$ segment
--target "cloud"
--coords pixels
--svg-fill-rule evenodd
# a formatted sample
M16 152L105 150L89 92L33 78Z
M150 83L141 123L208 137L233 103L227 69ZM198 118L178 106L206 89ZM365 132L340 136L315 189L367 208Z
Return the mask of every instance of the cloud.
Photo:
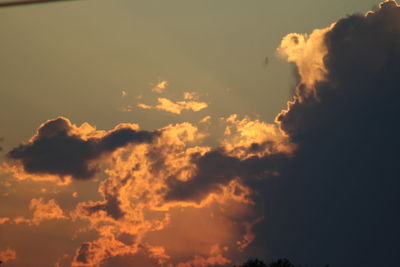
M169 82L166 80L161 80L163 81L158 82L156 86L152 88L152 92L159 93L163 93L166 89L167 87Z
M175 114L180 114L184 110L188 110L196 112L204 109L208 107L208 104L204 102L192 101L182 101L174 102L166 98L159 98L157 99L159 103L160 104L153 106L152 106L146 104L140 103L139 102L138 107L144 109L156 109L168 112Z
M259 158L255 156L241 160L235 157L226 155L222 150L215 150L206 153L203 155L193 159L196 165L197 172L188 181L182 181L178 180L173 177L169 180L169 190L166 196L167 200L175 200L201 202L211 193L219 193L223 191L224 186L237 179L240 185L242 180L245 185L250 180L259 179L267 174L274 176L278 175L278 172L283 163L288 158L288 154L282 153L274 154L267 157ZM235 190L237 194L247 187L241 189L240 186Z
M208 115L204 117L200 120L199 119L199 123L210 123L211 117L212 116Z
M195 92L184 92L183 96L185 100L197 100L199 97L197 93Z
M0 217L0 225L8 222L9 220L10 222L10 218L6 217Z
M294 33L289 34L284 37L277 51L283 57L289 62L295 62L301 81L301 85L296 88L303 92L297 92L297 97L299 97L303 94L308 95L313 93L315 84L320 81L324 80L327 71L324 64L324 58L327 53L327 49L324 43L325 34L335 25L333 23L331 26L324 29L318 29L313 31L310 35Z
M133 107L130 105L126 105L124 106L120 106L117 110L121 112L131 112L133 111Z
M236 114L232 114L227 118L222 120L227 124L225 128L224 138L221 141L221 145L226 155L227 154L239 158L249 158L253 156L261 157L270 154L275 154L280 152L290 154L295 150L295 145L291 143L289 139L285 133L281 131L278 125L274 124L270 124L257 120L251 120L248 116L240 120Z
M32 219L27 219L23 217L17 217L12 221L17 224L21 223L25 223L29 225L33 225L38 226L41 222L45 220L58 219L67 219L63 211L59 205L58 205L54 199L51 199L47 202L42 199L44 198L35 198L30 201L29 209L34 212L33 213Z
M79 202L69 215L74 223L87 225L84 230L96 232L96 237L84 242L76 249L72 265L98 267L117 257L122 262L132 255L143 255L156 264L170 266L207 266L233 264L240 255L262 251L266 258L288 257L296 261L318 266L329 262L332 266L395 266L398 262L398 244L400 217L398 211L400 181L398 124L400 91L400 9L394 1L385 1L379 9L366 15L352 15L342 19L323 30L316 30L310 35L290 34L284 38L279 50L289 62L296 64L299 79L293 98L272 124L233 115L223 120L225 132L218 147L209 147L201 144L206 134L190 123L169 125L154 132L139 131L135 125L121 125L110 131L99 131L87 124L77 127L63 117L43 124L29 142L11 151L9 155L28 172L74 176L83 179L101 170L96 163L103 157L111 158L103 168L105 179L98 183L99 200ZM52 203L37 198L32 205L38 219L67 216ZM159 104L159 108L142 104L142 108L162 109L163 104L178 115L183 109L179 105L167 99ZM49 160L68 159L73 158L67 170ZM46 143L56 139L49 149ZM41 168L31 170L31 163Z
M324 34L321 45L327 48L323 61L326 71L324 78L314 83L311 89L307 83L307 72L300 72L300 83L294 99L277 118L277 122L297 147L295 154L280 171L280 179L268 182L258 187L263 193L262 201L266 204L264 211L268 218L262 228L258 230L258 241L266 246L271 255L284 255L309 264L323 264L328 262L333 266L360 266L395 265L398 261L395 251L400 249L394 237L399 237L398 227L400 216L394 211L399 200L399 164L398 149L400 145L398 134L399 98L400 70L400 9L394 1L385 1L379 9L366 15L352 15L340 20ZM300 63L296 62L298 69L302 69ZM315 78L311 69L311 77Z
M29 174L43 174L56 175L62 177L70 176L76 179L87 179L91 178L99 171L99 167L96 161L104 155L109 154L119 148L132 144L136 144L152 142L159 133L157 132L141 131L137 129L137 125L122 124L107 132L99 131L86 123L79 127L73 125L67 118L61 117L56 119L47 121L39 127L37 134L30 139L27 143L13 149L7 154L9 159L16 161L22 165L24 171Z
M217 256L203 257L199 256L195 256L193 260L186 262L180 263L175 266L179 267L200 267L215 266L226 265L230 263L232 261L220 255L215 255Z
M252 123L231 118L236 133L232 141L225 142L226 150L222 148L210 151L194 159L197 172L187 181L170 180L166 200L203 202L211 194L221 192L221 188L236 179L249 189L252 201L258 205L258 213L267 219L255 226L256 239L251 246L264 248L268 253L266 257L289 257L301 262L320 265L328 262L336 266L375 266L381 264L396 265L398 245L394 237L399 235L397 226L400 222L400 216L394 211L399 200L397 190L400 186L398 149L400 145L398 120L400 92L398 88L400 81L400 26L400 9L394 1L385 1L379 9L366 15L351 15L325 29L314 32L309 38L301 39L299 35L290 35L283 40L289 55L288 60L295 63L299 72L299 82L293 100L288 103L288 108L277 115L276 122L282 132L281 136L270 126L258 122ZM271 149L271 145L261 146L263 138L270 139L273 147L283 142L289 149ZM254 136L247 134L248 128L265 129L265 138L260 130ZM296 36L296 41L288 42L287 38ZM226 134L231 135L229 127ZM250 145L254 139L256 145Z
M172 264L176 266L198 266L221 265L228 263L230 254L251 241L251 225L245 223L254 221L255 215L250 212L252 203L249 199L250 191L237 180L217 186L217 190L205 191L200 200L193 198L172 198L167 196L171 180L187 184L201 166L193 160L205 154L210 148L196 145L204 136L196 127L188 123L167 126L160 130L161 134L156 142L124 149L117 152L112 166L107 170L108 178L100 184L99 191L104 200L81 202L72 213L73 220L86 221L89 225L88 230L95 230L99 236L96 240L84 243L76 252L73 266L100 266L110 258L143 253L159 263ZM230 249L211 254L209 250L217 244ZM236 217L236 221L231 221L229 217ZM195 226L197 231L193 232ZM174 242L170 242L173 237Z
M6 263L10 261L12 261L16 259L16 251L12 249L8 248L7 249L0 251L0 261Z

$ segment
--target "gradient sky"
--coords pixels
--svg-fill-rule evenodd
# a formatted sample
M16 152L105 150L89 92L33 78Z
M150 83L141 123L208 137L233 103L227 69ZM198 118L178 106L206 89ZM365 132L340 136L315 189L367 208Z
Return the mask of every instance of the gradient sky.
M211 177L211 165L218 160L203 155L219 146L227 149L230 162L237 159L246 162L248 155L264 158L268 155L295 153L294 162L284 166L302 165L308 156L285 119L280 122L288 137L278 133L274 119L293 97L307 97L295 91L304 62L296 61L297 69L276 51L288 33L310 33L315 29L322 29L353 13L363 14L380 4L375 0L319 0L281 1L259 0L250 1L228 0L149 0L143 1L121 0L84 0L68 2L0 8L0 138L2 169L0 176L0 255L5 267L22 266L162 266L232 266L252 255L267 260L278 257L290 257L302 264L342 264L333 266L339 267L353 255L339 254L336 259L326 252L314 262L299 249L303 235L295 236L296 247L286 250L259 243L257 237L268 238L269 231L263 222L268 215L259 212L259 206L271 206L272 196L261 200L255 191L247 194L246 188L255 188L253 180L247 185L230 178L216 191L197 182L181 186L186 177L172 183L167 176L164 186L179 188L164 195L179 204L170 207L166 201L158 211L152 206L142 211L147 219L158 220L167 226L161 230L146 230L145 234L119 233L120 240L134 239L143 234L140 245L132 241L121 242L137 249L113 257L109 251L101 263L77 263L77 255L85 249L84 242L97 242L101 229L89 226L91 221L78 206L89 201L107 201L90 209L100 211L109 209L110 196L98 188L102 181L116 176L110 164L123 173L121 164L115 158L124 159L123 150L128 143L141 143L137 147L171 145L173 138L193 143L187 147L197 147L204 157L196 163L199 171L197 178ZM70 176L72 183L60 186L61 177L48 181L18 178L30 173L20 159L26 156L25 150L9 161L8 152L51 136L37 133L39 127L45 128L45 122L61 116L66 117L54 127L75 133L84 140L85 129L79 126L85 122L96 128L94 144L87 145L96 156L82 156L82 162L99 162L94 177L78 178L74 170L38 171L33 175L39 180L49 174ZM145 140L129 135L123 144L114 144L113 133L118 134L121 128L113 128L122 122L131 124L125 131L152 136ZM200 145L201 136L189 137L192 130L185 122L192 123L207 135ZM208 193L217 195L213 201L197 203L204 194L194 188L204 188ZM250 141L256 144L259 140L265 152L242 150ZM273 132L273 148L263 147L263 135ZM239 134L226 137L228 130L256 132L247 139ZM190 153L176 142L169 154ZM179 113L166 109L157 98L166 99ZM330 241L316 238L309 251ZM145 227L118 221L118 227ZM374 53L366 64L378 64ZM159 138L156 130L168 132ZM241 179L242 169L233 169ZM229 173L231 165L221 163ZM101 161L108 157L113 159L113 163ZM172 166L183 164L175 158ZM167 212L169 222L161 221ZM229 199L229 188L236 192ZM68 150L68 146L60 145L60 149ZM132 124L140 124L140 131ZM135 153L142 154L135 145ZM307 183L293 183L300 187ZM197 110L194 105L205 105ZM186 132L181 135L175 133L182 130Z

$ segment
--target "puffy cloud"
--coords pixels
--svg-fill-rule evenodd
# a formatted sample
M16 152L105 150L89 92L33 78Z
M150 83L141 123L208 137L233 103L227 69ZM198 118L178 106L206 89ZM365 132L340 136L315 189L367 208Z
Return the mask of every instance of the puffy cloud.
M283 38L279 47L277 50L280 55L287 59L288 62L295 62L301 82L297 88L296 97L301 97L302 94L309 95L314 93L314 86L316 83L325 79L326 71L325 65L323 60L327 53L327 49L324 41L325 35L333 26L334 24L324 29L319 29L315 30L309 35L305 34L291 33L287 35Z
M8 248L7 249L0 251L0 261L5 263L11 261L15 260L16 258L16 251L12 249Z
M8 222L9 220L10 222L10 218L6 217L0 217L0 225Z
M395 1L384 1L378 10L362 15L352 15L340 20L329 29L320 40L327 50L323 60L326 71L323 79L313 84L313 88L305 84L301 84L304 90L297 90L294 101L290 102L287 109L277 117L277 121L297 148L292 159L282 166L280 179L257 185L263 194L267 218L262 229L258 229L258 237L264 237L269 255L285 255L298 261L310 264L321 264L329 262L333 266L369 266L397 264L396 252L399 248L396 240L399 236L400 215L394 211L399 200L399 161L398 152L400 145L398 134L400 67L400 9ZM302 83L304 74L300 73Z
M131 124L120 124L113 129L107 132L103 131L98 131L93 127L86 123L78 127L70 122L67 118L59 117L59 118L45 122L39 128L36 134L26 144L22 144L12 150L7 154L9 159L16 161L22 165L23 169L26 173L40 176L41 174L56 175L62 178L67 177L72 177L76 179L87 179L91 178L98 172L99 168L97 161L104 155L109 154L119 148L132 144L136 144L152 142L155 137L159 135L159 132L139 131L137 125Z
M36 199L32 199L30 202L29 208L33 213L32 219L27 219L23 217L17 217L12 221L17 224L21 223L25 223L30 225L34 225L38 226L41 222L45 220L58 219L67 219L63 211L59 205L58 205L54 199L51 199L47 202L42 199L44 198L40 198Z
M400 57L400 18L400 9L394 1L385 1L379 9L366 15L350 15L325 29L315 31L309 36L292 34L284 38L278 50L297 66L299 82L292 101L276 118L276 125L233 115L224 120L226 127L220 146L213 148L200 145L205 136L194 125L187 123L167 126L155 132L142 132L150 138L137 139L138 128L126 125L105 133L87 125L79 127L67 123L66 118L45 123L31 140L20 149L29 160L30 148L38 145L42 139L50 139L62 136L61 140L71 138L85 144L94 142L96 151L110 159L104 169L106 177L99 185L100 200L80 202L71 213L73 221L87 223L85 230L96 232L97 237L84 243L76 250L72 266L100 266L113 258L142 254L165 266L209 266L230 264L241 251L265 251L265 257L289 257L296 261L318 266L328 262L334 266L366 266L397 265L397 258L400 217L397 211L400 164L398 154L400 148L398 118L399 111ZM116 143L112 134L126 128L130 137ZM91 162L99 158L84 156L83 170L92 170ZM64 146L54 145L54 156L63 151ZM61 213L45 210L46 218ZM50 204L37 199L35 207Z
M233 251L238 251L243 244L236 241L245 240L252 242L249 237L252 227L245 223L251 222L255 216L250 211L253 204L249 198L250 190L237 180L218 185L218 190L205 190L200 198L170 198L169 193L172 180L185 184L190 183L202 167L194 160L206 154L211 148L196 145L204 136L196 127L187 123L168 126L160 130L161 134L155 142L124 149L114 154L113 164L106 171L109 177L100 184L99 191L104 200L81 202L72 213L72 217L75 221L82 220L89 224L88 228L96 231L100 237L94 241L86 242L76 252L74 266L99 266L112 257L143 253L159 263L172 264L171 266L197 266L222 265L230 262L227 251L223 250L216 254L210 254L210 249L216 244L222 244ZM235 217L241 223L230 221L229 217ZM193 251L197 251L197 255L193 260ZM222 207L230 212L220 211ZM191 245L185 244L190 240ZM193 232L195 226L197 231Z
M236 179L240 182L235 184L241 185L242 180L245 184L250 180L259 179L267 174L274 176L279 175L278 171L288 156L282 153L271 155L267 157L259 158L254 156L247 159L241 160L235 157L226 155L221 151L209 151L202 156L194 159L198 170L192 178L186 181L180 181L174 178L169 179L169 190L166 196L167 200L179 200L201 202L211 193L218 193L223 192L223 187ZM234 192L241 192L240 187Z
M226 154L242 159L254 156L262 157L268 154L284 153L291 154L295 148L295 147L290 141L285 133L281 131L278 125L265 123L258 120L251 120L247 117L245 117L241 120L239 120L237 115L234 114L225 119L226 125L224 138L221 142L221 146L223 147Z
M66 217L63 212L59 205L58 205L54 199L50 199L47 203L41 198L37 198L39 199L32 199L29 206L30 210L33 210L33 216L32 223L38 225L41 221L45 220L54 219L66 219Z
M192 101L180 101L174 102L166 98L159 98L157 99L159 103L160 104L153 106L141 103L138 104L138 107L144 109L156 109L161 110L175 114L180 114L184 110L190 110L196 112L204 109L208 107L208 104L204 102Z
M119 255L130 254L134 254L137 252L137 248L135 247L128 246L121 242L114 239L112 236L100 238L94 241L85 243L77 250L75 258L71 265L73 267L91 267L100 266L104 259L115 256Z
M287 46L288 60L297 63L300 79L293 100L289 102L288 107L277 116L276 121L282 133L274 130L276 126L255 122L250 123L233 117L229 119L233 126L227 128L228 137L234 132L232 141L225 141L225 148L210 151L194 159L197 171L194 176L185 181L169 180L168 200L191 201L201 202L209 197L210 192L221 192L221 188L236 179L251 191L251 199L258 205L258 212L266 217L263 222L254 226L257 236L251 246L264 246L268 257L287 256L301 262L320 265L328 262L338 266L375 266L381 264L392 265L397 263L396 249L400 216L394 211L399 200L398 190L400 186L398 176L400 164L398 154L400 143L397 136L398 130L400 68L400 22L400 7L393 1L385 1L379 9L366 15L353 15L340 20L326 29L314 32L308 39L293 41L294 50L300 45L301 49L292 51ZM262 154L254 154L250 148L254 138L259 144L263 140L273 139L273 145L285 144L285 149L271 149L262 146ZM247 134L248 129L257 129L255 135ZM248 234L248 240L255 238Z

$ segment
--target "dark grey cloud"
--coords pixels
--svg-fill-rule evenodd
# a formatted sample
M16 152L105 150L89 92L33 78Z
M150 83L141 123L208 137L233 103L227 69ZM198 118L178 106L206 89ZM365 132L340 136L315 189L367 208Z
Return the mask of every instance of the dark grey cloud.
M171 199L198 199L237 176L259 193L253 197L266 220L256 226L257 238L250 248L260 252L260 247L265 250L264 258L288 257L295 261L317 266L328 263L332 266L350 267L357 266L397 266L400 234L400 214L397 207L400 202L400 118L400 9L394 1L388 1L378 10L367 15L352 15L338 21L325 37L325 42L328 52L324 60L327 71L327 79L315 85L316 97L304 94L293 103L288 111L277 116L279 123L297 149L292 157L269 155L262 159L254 158L243 161L229 157L218 151L211 152L196 160L199 170L195 178L185 183L176 181L167 197ZM279 177L273 179L272 173L279 173ZM300 94L305 90L295 90Z
M113 182L109 180L104 181L104 187L109 189L103 191L104 199L103 201L91 203L86 203L83 207L90 215L99 211L105 211L107 215L114 219L114 220L118 220L124 217L125 213L120 207L121 203L119 199L120 191L123 186L132 178L128 176L119 181L118 185L113 184Z
M193 161L197 166L198 172L193 178L185 182L177 180L173 177L169 180L169 186L171 189L166 196L166 200L171 201L171 200L194 201L199 202L211 192L220 192L221 186L236 178L243 178L247 180L252 179L256 180L281 169L282 163L288 159L286 154L275 154L261 159L254 157L245 160L241 160L237 158L225 155L222 150L216 150L207 153L202 156L194 157Z
M79 249L78 256L77 254L76 260L81 263L85 264L89 264L88 255L90 251L90 243L83 243Z
M126 214L121 210L120 205L121 204L117 197L113 196L108 196L108 194L105 198L105 200L100 203L97 203L86 207L86 210L91 214L95 213L99 211L104 211L108 214L107 215L116 220L120 219Z
M282 127L299 147L294 157L282 171L282 180L274 184L264 184L263 200L266 204L265 212L269 219L260 231L264 233L267 247L272 255L289 255L303 262L319 264L330 262L333 266L388 266L398 264L397 253L400 247L397 241L400 236L400 216L396 209L399 202L400 176L399 137L400 91L400 9L394 2L385 2L380 10L366 16L354 15L338 21L332 30L326 34L325 42L329 52L324 60L328 73L327 81L322 82L316 86L317 98L306 98L304 102L297 101L288 112L278 117Z
M38 129L38 133L32 141L26 144L22 144L12 150L7 154L9 159L20 161L25 171L32 174L47 174L58 175L61 177L70 175L77 179L87 179L92 177L98 172L98 166L94 161L102 156L128 144L145 143L150 143L160 133L145 131L137 131L127 127L111 131L101 138L92 138L85 140L72 132L71 126L67 119L63 118L57 118L46 123Z

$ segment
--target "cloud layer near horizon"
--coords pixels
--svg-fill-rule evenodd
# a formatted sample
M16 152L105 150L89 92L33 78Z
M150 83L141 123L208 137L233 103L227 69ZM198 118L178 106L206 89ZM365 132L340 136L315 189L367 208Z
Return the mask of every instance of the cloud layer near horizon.
M299 80L293 100L288 102L288 108L277 115L275 124L234 116L224 119L225 132L219 147L213 148L201 144L206 134L190 123L170 125L153 132L139 130L136 125L121 125L110 131L100 131L87 124L78 127L65 118L50 120L39 127L37 134L27 142L9 152L8 170L18 177L32 175L35 180L47 175L62 177L70 176L75 184L77 179L100 178L100 173L106 176L99 184L100 200L80 201L70 212L63 212L56 202L37 199L30 203L34 211L33 226L45 219L69 219L75 223L85 223L86 228L80 232L94 231L97 238L83 242L72 254L66 256L72 266L117 266L112 261L119 261L118 266L128 266L133 257L143 256L149 261L146 266L209 266L233 264L240 252L254 253L261 250L266 258L288 257L312 265L329 263L333 266L369 266L394 265L398 262L397 258L400 216L397 211L400 166L398 152L400 145L398 137L400 66L400 9L394 1L385 1L378 10L364 15L352 15L309 35L290 34L284 38L278 51L297 66ZM12 224L12 217L2 224Z

